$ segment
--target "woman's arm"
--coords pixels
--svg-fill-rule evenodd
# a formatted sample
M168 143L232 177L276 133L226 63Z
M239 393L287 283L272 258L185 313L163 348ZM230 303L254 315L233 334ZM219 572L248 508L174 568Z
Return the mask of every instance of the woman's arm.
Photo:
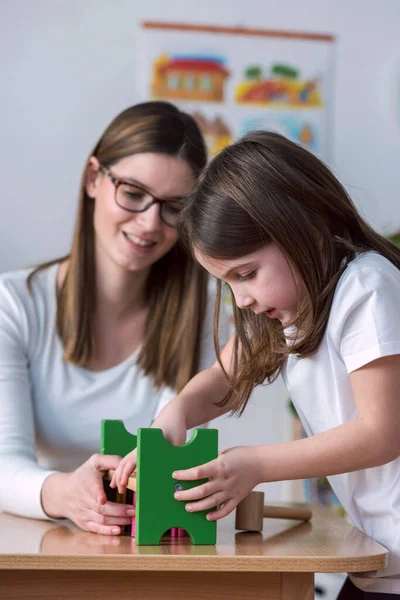
M31 384L28 369L28 342L27 317L17 295L1 282L0 287L0 458L2 482L0 489L0 506L2 510L23 516L44 519L46 515L42 508L40 497L43 482L53 471L42 469L37 463L36 456L35 433L31 392Z
M13 514L39 519L68 517L83 529L104 534L119 534L123 525L130 523L132 506L108 502L103 487L103 472L117 467L121 457L94 455L72 473L61 473L41 468L36 457L35 423L32 399L32 385L28 365L33 359L32 354L36 344L35 335L37 323L29 316L17 291L11 284L6 285L0 280L0 459L2 482L0 489L0 509Z

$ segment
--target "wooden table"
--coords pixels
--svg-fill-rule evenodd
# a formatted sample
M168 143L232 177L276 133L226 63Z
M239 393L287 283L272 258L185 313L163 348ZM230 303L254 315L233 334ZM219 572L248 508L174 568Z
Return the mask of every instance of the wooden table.
M0 598L10 600L26 598L41 600L113 600L157 600L193 600L197 599L228 600L244 599L285 600L312 600L314 596L314 572L352 572L376 570L386 565L386 550L326 507L313 507L313 519L308 523L303 523L265 519L263 534L234 532L233 518L229 517L218 523L217 546L192 546L187 538L178 538L170 544L137 547L130 537L107 537L80 531L67 521L54 523L24 519L0 513Z

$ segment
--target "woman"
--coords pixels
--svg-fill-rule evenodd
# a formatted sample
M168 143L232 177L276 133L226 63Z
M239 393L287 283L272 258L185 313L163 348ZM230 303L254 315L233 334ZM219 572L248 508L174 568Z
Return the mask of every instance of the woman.
M193 118L165 102L149 102L128 108L114 119L97 143L84 168L77 219L71 251L66 257L41 265L32 271L23 270L2 275L0 279L0 459L4 484L0 492L0 507L8 512L34 518L69 518L83 529L104 534L119 534L122 527L130 522L131 506L107 501L103 488L103 473L118 466L119 457L98 455L101 419L122 419L130 432L148 426L158 413L195 373L213 362L211 318L207 300L207 277L177 242L175 223L186 196L206 162L205 145Z

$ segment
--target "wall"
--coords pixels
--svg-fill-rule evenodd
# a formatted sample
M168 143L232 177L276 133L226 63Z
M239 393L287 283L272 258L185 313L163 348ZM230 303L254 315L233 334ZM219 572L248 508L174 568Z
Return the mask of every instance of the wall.
M44 260L67 252L71 237L80 171L84 160L102 130L115 114L138 99L135 90L135 28L138 20L153 19L327 32L337 35L336 64L335 117L333 125L333 149L331 166L353 196L364 215L383 232L400 226L398 193L400 181L400 108L397 117L388 110L394 106L391 90L390 75L400 55L399 41L400 5L398 0L373 1L354 0L350 3L345 0L328 1L314 0L248 0L244 3L227 0L171 0L167 3L154 0L143 2L122 0L3 0L0 4L0 71L1 75L0 116L1 137L0 152L1 199L0 236L0 272ZM220 422L221 446L278 441L289 437L289 420L282 383L278 382L268 389L260 387L244 418ZM273 484L266 487L271 499L287 498L290 489L287 485Z

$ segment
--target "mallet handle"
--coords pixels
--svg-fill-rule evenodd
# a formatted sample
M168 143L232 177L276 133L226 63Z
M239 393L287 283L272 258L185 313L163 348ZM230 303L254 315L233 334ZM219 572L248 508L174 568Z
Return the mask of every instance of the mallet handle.
M263 518L270 518L291 519L309 521L312 517L312 511L307 508L272 506L265 505L263 509Z

